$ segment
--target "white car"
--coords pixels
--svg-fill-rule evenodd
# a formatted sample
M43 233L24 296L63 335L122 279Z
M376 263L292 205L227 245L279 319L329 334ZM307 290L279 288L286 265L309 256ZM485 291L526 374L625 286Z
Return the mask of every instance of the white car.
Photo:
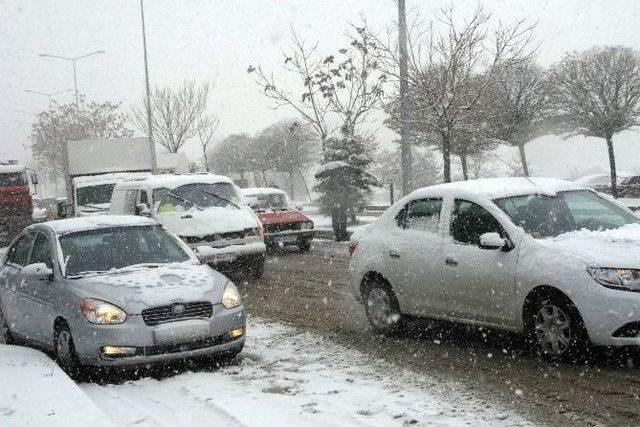
M197 252L200 259L206 259L208 263L219 271L226 273L241 271L253 278L259 278L263 275L266 249L262 224L249 206L242 206L239 190L229 177L207 174L186 174L184 175L157 175L118 183L114 188L109 213L115 215L142 215L154 218L171 232L177 235Z
M541 354L560 359L571 358L590 344L613 346L640 345L640 220L623 206L583 186L563 180L548 178L503 178L444 184L417 190L395 203L378 220L351 242L350 285L357 299L362 301L373 329L384 334L399 331L407 315L446 319L526 333Z

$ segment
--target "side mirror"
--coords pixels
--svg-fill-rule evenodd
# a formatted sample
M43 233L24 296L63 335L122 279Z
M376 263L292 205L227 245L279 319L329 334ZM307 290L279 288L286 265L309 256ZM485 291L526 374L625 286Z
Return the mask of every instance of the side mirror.
M151 211L147 205L143 203L140 203L136 205L135 210L135 215L149 217L153 216Z
M491 250L504 248L507 244L504 238L501 237L498 233L494 232L488 232L490 233L485 233L480 236L480 248L485 249L491 249Z
M296 204L295 209L299 211L303 211L303 206L301 205L297 205Z
M50 279L53 275L53 270L47 267L46 263L35 263L25 266L22 270L22 274L24 278L36 281L45 281Z

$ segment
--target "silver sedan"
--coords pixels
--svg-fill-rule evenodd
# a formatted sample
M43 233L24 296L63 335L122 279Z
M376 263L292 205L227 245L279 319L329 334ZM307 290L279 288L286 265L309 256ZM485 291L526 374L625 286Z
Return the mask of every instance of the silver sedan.
M155 221L139 217L100 216L47 222L28 227L10 246L0 267L0 342L10 342L15 339L53 350L61 366L73 376L84 366L138 365L194 357L233 358L243 349L245 335L245 315L236 286L224 276L200 262L189 248Z

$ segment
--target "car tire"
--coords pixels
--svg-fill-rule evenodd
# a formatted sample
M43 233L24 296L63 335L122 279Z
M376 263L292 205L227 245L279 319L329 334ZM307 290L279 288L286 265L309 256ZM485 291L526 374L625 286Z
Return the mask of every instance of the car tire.
M528 339L539 356L546 360L552 361L571 362L581 361L591 353L591 344L583 321L576 306L565 298L539 297L531 312L531 316L528 323Z
M10 330L9 326L4 317L3 312L0 306L0 344L12 344L15 342Z
M247 271L248 276L253 279L261 279L264 273L265 263L265 257L261 257L257 257L249 263Z
M83 377L83 367L76 353L74 342L69 326L63 322L56 326L54 336L54 348L56 360L60 366L72 379L77 380Z
M300 252L306 253L307 252L311 249L311 241L309 240L302 240L298 244Z
M394 335L402 331L404 327L405 320L401 312L397 297L389 284L381 280L376 280L371 285L364 296L364 301L367 318L374 332L387 335Z

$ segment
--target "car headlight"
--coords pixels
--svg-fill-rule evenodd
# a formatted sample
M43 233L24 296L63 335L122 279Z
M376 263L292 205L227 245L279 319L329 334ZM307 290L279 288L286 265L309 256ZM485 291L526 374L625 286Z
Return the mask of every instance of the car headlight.
M314 224L313 221L307 221L301 224L301 229L312 229L314 228Z
M234 308L240 305L240 295L238 290L234 283L230 281L227 281L223 293L222 300L222 304L225 308L230 309Z
M588 268L589 274L599 283L607 287L630 291L640 292L640 270L634 269L606 268Z
M103 301L88 298L81 301L81 311L87 319L90 322L94 324L106 325L119 324L124 322L128 315L121 309L113 305Z

